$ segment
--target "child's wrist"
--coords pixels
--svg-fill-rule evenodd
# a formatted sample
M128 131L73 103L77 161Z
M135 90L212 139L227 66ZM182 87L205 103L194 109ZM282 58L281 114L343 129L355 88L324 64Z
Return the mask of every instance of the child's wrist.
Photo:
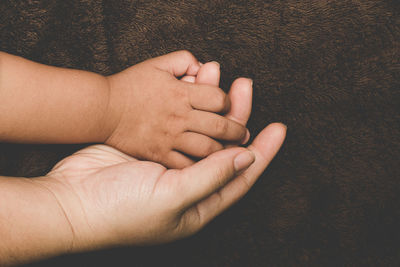
M121 109L122 103L117 103L116 96L115 97L116 92L115 83L113 76L106 76L104 77L107 87L107 95L106 93L107 101L107 105L103 108L105 108L104 115L102 122L101 142L106 143L112 135L117 127L119 123L121 116Z

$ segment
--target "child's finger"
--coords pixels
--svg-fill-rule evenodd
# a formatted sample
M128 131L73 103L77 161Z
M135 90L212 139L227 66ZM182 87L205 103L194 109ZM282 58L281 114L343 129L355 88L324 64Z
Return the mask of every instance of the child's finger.
M203 158L215 152L223 149L222 145L213 139L207 136L198 133L190 132L184 132L175 140L174 149L178 151L182 152L188 155L199 158Z
M182 169L192 165L196 162L181 153L177 151L171 151L167 154L169 155L164 159L163 160L162 164L171 169Z
M209 62L202 65L196 77L196 83L199 84L204 84L211 85L219 87L220 75L220 65L218 62L212 61L214 62Z
M179 80L191 83L195 83L196 79L196 77L194 76L190 76L188 75L183 77Z
M181 50L183 51L179 51L173 52L168 54L148 60L152 64L157 68L168 72L176 77L185 75L196 76L200 68L200 65L197 59L193 55L193 54L185 50Z
M227 96L225 92L221 89L217 87L208 85L199 85L195 84L189 87L189 99L191 106L195 109L212 112L216 112L225 113L229 111L230 107L230 100Z
M240 124L234 121L224 118L224 117L214 113L195 110L192 110L189 114L188 126L186 130L206 135L215 139L227 141L235 141L239 142L243 141L246 136L247 129Z

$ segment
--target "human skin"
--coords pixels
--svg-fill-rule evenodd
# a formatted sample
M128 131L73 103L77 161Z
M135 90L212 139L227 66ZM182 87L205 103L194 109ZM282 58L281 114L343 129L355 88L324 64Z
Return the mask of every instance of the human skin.
M247 121L250 116L251 111L252 107L252 89L253 81L248 78L237 78L233 83L231 87L229 92L228 97L230 101L230 107L229 112L224 116L230 120L235 121L244 126L246 126ZM182 79L188 82L200 84L207 84L213 86L219 87L220 77L220 64L214 61L203 64L199 70L196 76L185 75ZM250 134L247 130L247 135L243 143L246 143L250 137ZM234 144L225 143L225 147L229 147L234 146Z
M116 74L106 77L90 72L52 67L32 62L25 59L0 52L0 142L35 143L105 143L137 158L154 161L171 168L181 168L195 163L189 156L199 159L223 148L222 140L238 144L245 141L248 131L240 124L221 115L229 111L230 103L225 93L217 86L206 84L192 83L176 78L183 75L196 76L201 65L189 51L179 51L145 61Z
M238 147L221 150L182 170L168 169L157 163L138 160L106 145L96 145L83 149L59 162L47 176L32 179L0 177L0 237L0 263L5 266L66 253L84 251L123 245L145 245L163 243L186 237L195 233L201 229L211 220L241 198L252 186L276 154L285 139L286 127L281 124L275 123L265 128L247 148Z
M46 176L33 179L0 177L0 235L3 241L0 245L0 265L15 264L75 251L89 250L118 245L139 245L166 242L193 234L204 226L207 222L241 197L248 190L279 148L285 134L285 128L280 124L273 124L264 130L255 140L249 148L254 153L249 155L248 160L240 160L243 169L255 158L255 162L250 169L243 173L232 170L234 159L240 152L246 152L245 148L236 148L220 152L198 163L192 172L189 168L182 170L168 170L156 163L139 161L110 147L101 145L86 148L63 160ZM230 112L226 116L245 126L251 110L251 80L240 78L233 83L229 94L232 104ZM211 83L219 83L219 68L210 63L205 65L196 78ZM226 181L235 179L224 186ZM186 194L188 199L180 198ZM153 221L160 223L148 224Z

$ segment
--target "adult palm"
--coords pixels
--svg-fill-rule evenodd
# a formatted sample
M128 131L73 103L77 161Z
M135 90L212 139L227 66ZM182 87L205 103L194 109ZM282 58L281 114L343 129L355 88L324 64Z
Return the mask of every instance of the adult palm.
M279 149L285 137L286 128L280 124L272 124L261 132L248 149L235 147L220 151L183 170L168 170L161 165L152 162L140 161L106 145L96 145L81 150L57 164L46 178L38 180L56 196L71 227L72 238L71 249L77 251L108 246L128 244L152 244L174 240L194 233L203 227L212 219L243 196L247 192L267 166ZM240 77L232 85L229 95L232 107L226 117L245 125L250 114L252 93L251 81ZM196 77L183 77L188 82L204 83L219 86L219 65L207 62L199 71ZM236 169L240 167L245 169L254 161L253 165L244 172ZM235 166L235 162L242 166Z
M230 148L215 153L193 165L182 170L169 170L156 163L137 160L106 145L96 145L81 150L57 164L49 174L38 182L45 186L54 194L61 206L71 227L73 236L71 250L76 251L116 245L133 244L151 244L175 240L194 233L202 228L212 219L243 196L247 192L267 166L279 149L284 139L286 128L280 124L271 124L262 131L248 148Z

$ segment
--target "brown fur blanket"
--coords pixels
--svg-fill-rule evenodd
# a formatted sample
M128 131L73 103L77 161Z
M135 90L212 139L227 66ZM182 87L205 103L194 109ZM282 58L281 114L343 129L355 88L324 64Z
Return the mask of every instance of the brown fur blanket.
M227 89L235 77L244 76L254 78L254 104L249 126L253 136L270 122L279 121L288 124L288 135L282 150L246 197L193 237L167 245L143 248L124 248L60 257L42 262L37 265L59 266L64 263L79 266L400 266L400 178L399 169L400 117L399 113L400 65L400 3L394 0L332 0L241 1L233 0L199 1L125 0L104 1L86 0L25 0L11 1L1 0L0 5L0 50L47 64L88 70L104 74L111 74L148 58L181 49L191 50L202 62L216 60L222 64L222 88ZM58 160L83 146L0 144L0 175L43 176Z

